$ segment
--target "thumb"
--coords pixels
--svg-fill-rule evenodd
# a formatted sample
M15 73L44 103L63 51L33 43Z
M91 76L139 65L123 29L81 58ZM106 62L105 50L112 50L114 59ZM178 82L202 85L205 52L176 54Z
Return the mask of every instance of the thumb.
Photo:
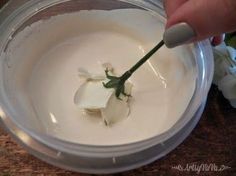
M216 36L221 34L225 32L230 32L236 29L236 0L189 0L177 9L169 18L166 26L168 34L168 30L172 30L173 34L173 28L178 29L178 24L186 23L192 28L194 32L191 32L191 37L190 34L188 40L195 41L202 40L212 36ZM182 43L176 42L175 46ZM181 25L183 29L183 25Z

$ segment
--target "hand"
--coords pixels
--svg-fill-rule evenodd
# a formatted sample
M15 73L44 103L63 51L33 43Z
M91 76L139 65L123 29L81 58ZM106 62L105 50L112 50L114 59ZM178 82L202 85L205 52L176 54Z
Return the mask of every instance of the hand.
M222 34L226 32L231 32L236 30L236 0L164 0L164 3L168 19L166 27L167 29L178 23L185 22L191 26L194 30L196 35L191 41L197 41L201 40L215 36L212 41L214 45L220 44L223 39Z

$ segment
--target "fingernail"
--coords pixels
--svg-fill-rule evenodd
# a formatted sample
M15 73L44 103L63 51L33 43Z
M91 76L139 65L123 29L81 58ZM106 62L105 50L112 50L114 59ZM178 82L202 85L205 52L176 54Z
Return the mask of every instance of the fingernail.
M196 34L192 27L186 23L179 23L167 29L164 34L163 39L165 43L165 44L168 48L172 48L178 46L187 42L194 38L196 35Z

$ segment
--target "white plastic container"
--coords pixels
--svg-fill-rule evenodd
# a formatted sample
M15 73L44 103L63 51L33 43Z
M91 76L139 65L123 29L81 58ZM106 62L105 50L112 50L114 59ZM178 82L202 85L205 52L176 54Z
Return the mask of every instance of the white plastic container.
M22 106L26 107L32 105L20 105L14 97L6 87L9 81L6 70L8 69L7 59L5 53L9 44L16 34L29 25L39 20L44 19L55 15L83 10L99 9L104 10L131 8L136 8L150 11L150 13L154 13L162 20L164 25L166 19L163 8L162 1L154 0L23 0L21 1L10 1L0 12L0 124L23 146L32 154L44 161L57 166L70 170L88 173L114 173L132 169L145 165L164 156L179 145L190 133L198 122L202 114L209 89L212 81L213 71L213 58L211 48L209 41L205 41L189 46L189 50L194 54L193 62L195 62L198 76L194 94L185 112L178 122L167 132L149 139L130 144L111 146L99 146L83 145L76 143L72 143L61 140L48 135L44 131L39 132L29 125L30 118L23 115Z

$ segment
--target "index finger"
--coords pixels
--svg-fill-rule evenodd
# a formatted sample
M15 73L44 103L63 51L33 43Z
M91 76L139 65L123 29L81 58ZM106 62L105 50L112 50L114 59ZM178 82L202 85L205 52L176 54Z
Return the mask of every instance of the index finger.
M164 0L164 5L166 12L168 18L181 6L186 2L189 0Z

